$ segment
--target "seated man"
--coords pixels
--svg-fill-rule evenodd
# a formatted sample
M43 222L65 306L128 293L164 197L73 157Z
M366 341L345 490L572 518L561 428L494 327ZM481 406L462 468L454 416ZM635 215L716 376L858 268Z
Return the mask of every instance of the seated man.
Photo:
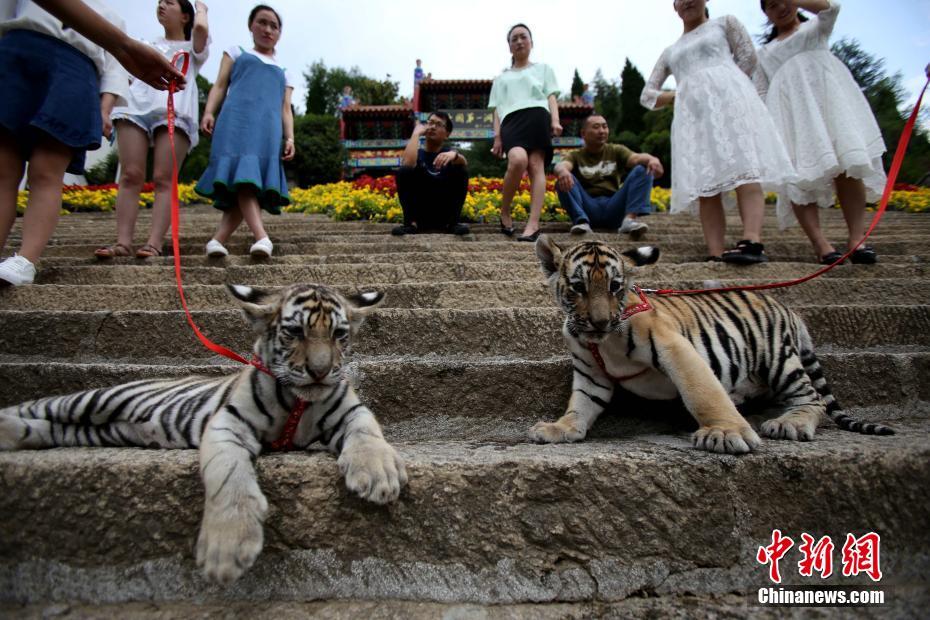
M437 230L458 235L469 234L469 226L458 222L468 189L467 161L464 156L444 145L453 128L451 118L445 112L433 112L425 125L417 123L402 155L402 165L396 175L398 197L404 213L404 224L393 228L392 234L397 235L415 234L423 230ZM425 137L423 148L419 147L420 135Z
M664 169L658 158L644 153L635 153L623 145L608 144L609 129L605 117L593 113L586 118L580 133L585 146L569 153L554 169L557 176L556 186L561 204L572 219L572 234L583 234L591 231L592 227L609 228L619 227L617 232L630 234L636 240L648 229L648 225L638 220L637 216L651 213L651 191L654 179L664 175ZM632 169L621 186L620 180L621 166Z

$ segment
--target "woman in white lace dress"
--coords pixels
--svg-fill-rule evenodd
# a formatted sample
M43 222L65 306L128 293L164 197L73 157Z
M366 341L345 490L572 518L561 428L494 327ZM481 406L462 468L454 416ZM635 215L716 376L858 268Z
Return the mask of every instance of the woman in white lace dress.
M811 241L819 261L828 265L843 256L825 237L820 226L818 207L830 207L835 203L834 190L842 207L848 229L848 248L854 247L864 236L866 202L878 200L887 180L881 158L886 149L878 126L868 103L848 69L829 49L829 41L840 7L836 0L761 0L762 7L773 27L759 51L759 65L753 78L774 119L799 177L779 192L778 217L782 228L794 223L795 215ZM853 263L874 263L877 259L874 249L864 245L851 256ZM816 14L810 21L797 11L799 7Z
M706 10L706 0L675 0L674 7L684 24L684 33L678 41L663 51L641 96L641 103L652 110L675 102L675 112L672 127L672 181L671 212L699 212L708 249L708 259L747 264L767 261L761 237L764 208L763 186L779 187L793 178L793 168L770 115L749 78L756 64L756 55L751 39L742 24L731 15L709 20ZM743 236L735 248L724 252L726 225L721 194L735 189L743 224ZM661 86L671 74L677 79L677 91L662 91Z

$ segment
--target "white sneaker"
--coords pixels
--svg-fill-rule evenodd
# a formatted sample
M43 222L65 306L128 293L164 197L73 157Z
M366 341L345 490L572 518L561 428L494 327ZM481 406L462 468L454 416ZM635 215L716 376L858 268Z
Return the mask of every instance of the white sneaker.
M229 254L228 250L220 242L215 239L211 239L206 245L205 248L206 256L214 258L224 257Z
M581 235L592 232L592 229L589 223L584 222L571 226L570 233L574 235Z
M253 244L250 249L250 255L255 258L267 258L271 257L273 250L273 245L269 237L266 236Z
M15 254L1 263L0 264L0 286L6 285L19 286L25 284L31 284L34 280L36 273L36 269L34 264L24 257Z
M634 239L638 238L648 230L649 226L645 223L635 219L627 217L623 220L622 224L618 229L618 233L625 234L630 234Z

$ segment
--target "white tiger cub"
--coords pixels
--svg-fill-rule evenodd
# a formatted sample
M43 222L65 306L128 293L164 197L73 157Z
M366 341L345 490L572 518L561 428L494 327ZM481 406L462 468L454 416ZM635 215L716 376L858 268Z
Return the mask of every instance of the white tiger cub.
M253 355L270 375L251 364L235 375L217 378L194 377L170 380L141 380L118 386L41 399L0 410L0 450L62 446L140 446L166 448L200 448L200 469L205 489L204 515L196 549L197 562L208 578L225 584L235 580L252 565L263 546L263 525L268 505L257 483L254 463L264 444L270 444L281 435L298 399L305 401L304 413L292 439L295 448L306 448L318 440L338 456L338 464L349 490L378 505L396 500L407 479L403 460L386 441L372 412L360 402L343 370L351 339L368 313L384 299L380 292L365 292L348 299L328 287L316 285L295 285L273 293L245 286L228 286L258 335Z

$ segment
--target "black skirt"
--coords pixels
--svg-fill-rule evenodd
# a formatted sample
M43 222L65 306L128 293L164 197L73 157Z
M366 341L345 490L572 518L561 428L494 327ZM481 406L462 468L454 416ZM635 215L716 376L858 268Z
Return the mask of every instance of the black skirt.
M545 156L545 166L548 167L551 163L553 156L553 149L551 137L551 117L549 111L540 107L533 107L516 111L507 115L501 125L501 137L505 155L514 147L523 147L528 153L538 150L544 151Z

